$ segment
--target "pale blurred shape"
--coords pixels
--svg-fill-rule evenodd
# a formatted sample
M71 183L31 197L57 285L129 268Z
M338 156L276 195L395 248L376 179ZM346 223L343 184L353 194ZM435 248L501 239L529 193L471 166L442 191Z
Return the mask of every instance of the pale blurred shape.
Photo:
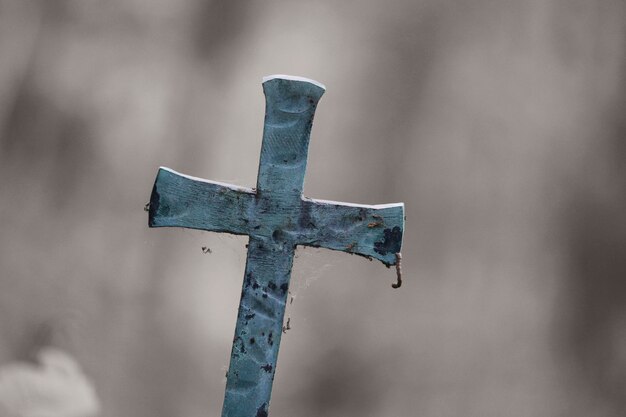
M77 362L68 354L58 349L48 347L41 350L37 356L39 364L33 364L26 362L14 362L0 367L0 412L2 417L92 417L98 415L100 408L100 404L91 381L85 376Z

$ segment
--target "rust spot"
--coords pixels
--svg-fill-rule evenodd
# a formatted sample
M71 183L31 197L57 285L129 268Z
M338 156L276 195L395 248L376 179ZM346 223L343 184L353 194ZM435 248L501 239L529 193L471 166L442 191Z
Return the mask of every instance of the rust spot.
M377 221L379 222L372 222L368 223L368 228L373 228L378 227L383 225L383 222Z
M396 260L396 264L397 282L392 284L392 287L395 289L399 288L402 284L402 274L401 263L402 257L401 253L397 253L395 254Z

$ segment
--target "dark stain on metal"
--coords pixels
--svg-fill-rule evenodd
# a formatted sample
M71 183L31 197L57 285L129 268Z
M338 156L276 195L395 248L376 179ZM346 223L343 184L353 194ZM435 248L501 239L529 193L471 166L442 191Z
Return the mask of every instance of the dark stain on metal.
M257 289L261 287L260 286L256 280L251 272L249 272L246 274L245 283L246 284L244 284L246 288L252 286L253 289Z
M268 417L267 408L266 403L263 403L258 409L255 417Z
M384 236L382 241L376 242L374 244L374 250L378 253L382 255L386 255L388 253L397 253L400 251L402 240L402 230L397 226L392 229L384 229Z
M270 281L268 284L268 288L272 290L276 290L277 286L276 285L273 281Z
M272 365L268 363L268 364L261 366L261 369L268 373L271 373L273 369L273 367Z
M154 228L155 224L155 219L159 211L160 205L160 195L158 191L156 183L154 184L151 195L148 208L149 208L149 226Z
M274 342L273 341L273 333L271 332L270 331L268 335L268 339L267 341L270 346L272 346Z
M316 227L315 223L311 214L312 206L301 201L300 214L298 219L298 223L300 227L304 229L309 228L315 229Z
M238 345L240 354L241 353L244 354L246 353L245 345L244 347L244 342L241 337L237 336L236 336L233 343L237 345ZM233 355L236 355L236 351L234 349L233 351Z
M288 289L288 283L284 283L280 285L280 288L283 294L283 295L287 293Z
M281 242L285 242L287 239L286 233L283 230L277 229L272 233L272 237L274 241Z
M255 344L255 338L253 337L251 339L250 337L249 343L252 344L250 345Z

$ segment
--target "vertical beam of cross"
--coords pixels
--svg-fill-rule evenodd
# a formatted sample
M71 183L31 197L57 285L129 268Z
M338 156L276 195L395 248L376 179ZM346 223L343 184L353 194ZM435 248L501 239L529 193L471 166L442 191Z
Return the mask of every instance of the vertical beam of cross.
M190 177L165 168L159 170L152 192L149 209L149 227L181 227L249 235L246 268L232 349L222 413L222 417L267 417L276 366L295 247L301 245L330 248L380 260L388 266L396 264L396 254L400 252L404 227L404 207L403 203L371 206L310 199L302 196L311 127L317 104L325 90L324 86L311 80L288 76L272 76L264 79L263 87L266 98L266 113L258 177L256 190Z

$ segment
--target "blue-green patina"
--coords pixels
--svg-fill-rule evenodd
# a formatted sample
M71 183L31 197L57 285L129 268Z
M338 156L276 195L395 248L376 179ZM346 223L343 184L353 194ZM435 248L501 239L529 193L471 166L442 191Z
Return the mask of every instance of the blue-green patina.
M263 84L266 101L266 114L257 185L256 189L243 188L187 176L166 168L159 169L150 200L149 213L149 227L179 227L249 235L247 262L227 381L222 417L267 417L280 340L294 253L297 244L339 250L380 260L388 266L396 264L396 253L400 252L404 227L404 207L403 203L369 206L310 199L302 196L311 127L317 104L325 90L319 83L297 77L276 76L267 78Z

